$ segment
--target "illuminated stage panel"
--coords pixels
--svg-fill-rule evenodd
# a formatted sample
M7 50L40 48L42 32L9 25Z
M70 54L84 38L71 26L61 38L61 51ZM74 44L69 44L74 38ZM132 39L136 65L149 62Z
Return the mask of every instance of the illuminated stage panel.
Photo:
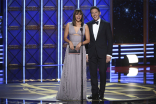
M20 83L8 84L6 85L4 84L0 86L0 98L15 99L35 100L52 101L56 101L56 94L59 87L59 83L57 82L51 82L47 83L47 82L42 83L38 82L33 82L35 83ZM156 86L152 85L139 84L131 83L127 84L123 83L107 83L106 86L105 96L103 97L109 101L121 101L132 100L155 99L156 97ZM91 94L90 89L91 89L90 82L88 82L87 85L87 96L89 96ZM86 99L89 101L91 100Z
M129 67L131 66L119 67L112 67L111 70L111 76L110 78L111 82L116 83L116 82L127 83L138 83L155 84L156 82L155 83L156 73L156 66L154 65L148 66L150 65L146 66L144 65L142 66L135 66ZM108 67L107 71L109 72L110 70ZM133 68L136 70L131 70L129 69Z

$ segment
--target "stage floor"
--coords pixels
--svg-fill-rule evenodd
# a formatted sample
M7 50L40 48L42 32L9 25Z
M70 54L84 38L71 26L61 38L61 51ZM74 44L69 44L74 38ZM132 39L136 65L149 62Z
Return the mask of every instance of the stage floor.
M2 84L0 86L0 98L5 99L10 99L23 100L27 100L32 101L30 100L37 101L46 101L59 102L63 102L61 101L56 100L56 94L59 86L59 82L42 82L44 83L38 82L30 82L28 83L20 83ZM143 100L156 99L156 85L145 84L129 83L107 83L106 85L106 89L104 98L108 100L107 101L126 101ZM91 90L90 92L91 87L90 82L87 82L87 96L91 95ZM85 101L89 102L92 101L88 99ZM138 104L140 104L139 102ZM153 104L155 104L154 102Z

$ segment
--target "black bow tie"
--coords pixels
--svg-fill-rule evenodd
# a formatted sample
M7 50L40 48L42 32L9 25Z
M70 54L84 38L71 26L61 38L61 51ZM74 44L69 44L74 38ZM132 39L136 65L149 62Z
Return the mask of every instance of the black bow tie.
M93 24L97 24L98 26L99 21L94 21Z

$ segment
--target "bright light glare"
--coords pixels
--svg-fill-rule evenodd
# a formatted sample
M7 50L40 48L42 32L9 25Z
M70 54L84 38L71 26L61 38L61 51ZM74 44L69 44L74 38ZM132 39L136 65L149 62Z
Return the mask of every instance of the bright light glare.
M137 76L138 72L138 68L129 68L129 73L126 75L130 77Z
M57 79L57 81L60 81L60 79Z
M137 55L127 55L128 59L129 59L129 63L138 63L138 59Z

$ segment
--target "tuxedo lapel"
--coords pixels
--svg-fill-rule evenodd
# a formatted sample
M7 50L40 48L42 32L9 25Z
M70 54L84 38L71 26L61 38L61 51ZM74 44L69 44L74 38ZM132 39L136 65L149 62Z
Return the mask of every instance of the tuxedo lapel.
M92 21L90 26L91 32L90 34L93 36L95 42L95 40L93 32L93 21Z
M101 18L99 29L97 35L97 39L96 39L97 41L98 37L102 30L103 24L102 20Z

